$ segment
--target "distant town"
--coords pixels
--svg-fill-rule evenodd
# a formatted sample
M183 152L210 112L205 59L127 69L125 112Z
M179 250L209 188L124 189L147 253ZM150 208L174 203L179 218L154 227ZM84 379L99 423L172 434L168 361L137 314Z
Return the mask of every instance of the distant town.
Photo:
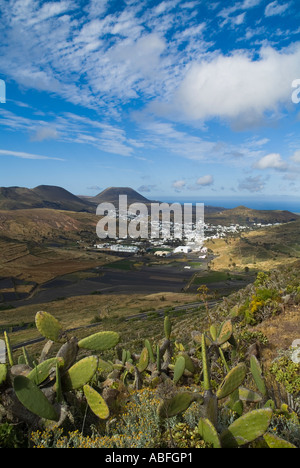
M160 221L158 226L159 238L135 239L126 238L114 239L107 238L104 242L93 244L93 248L101 251L115 253L121 253L135 255L143 253L148 253L152 251L155 256L162 257L168 257L174 254L183 253L190 253L199 254L199 258L205 259L207 256L207 249L205 246L205 241L241 235L241 233L269 226L273 226L283 224L278 222L265 224L261 223L253 223L249 225L232 224L228 226L219 225L215 225L208 223L204 223L204 233L201 237L197 235L194 223L188 231L185 227L183 238L179 240L171 236L169 237L164 236L164 224ZM168 230L172 232L178 228L183 228L183 226L179 226L171 221L171 226ZM128 220L133 219L133 216L129 215Z

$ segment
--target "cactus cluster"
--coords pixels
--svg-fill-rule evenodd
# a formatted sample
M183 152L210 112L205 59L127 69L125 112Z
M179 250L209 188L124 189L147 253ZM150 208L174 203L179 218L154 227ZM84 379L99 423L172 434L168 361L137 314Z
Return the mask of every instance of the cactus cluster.
M9 336L5 333L5 339L8 358L8 364L2 364L0 368L0 382L5 389L2 395L3 406L8 410L11 406L15 418L41 426L48 420L62 423L68 411L67 396L70 392L82 391L92 412L102 419L109 418L109 407L100 393L100 389L93 387L96 377L104 369L114 369L113 365L102 360L97 352L107 350L115 347L119 341L120 337L118 333L107 331L96 333L80 340L75 337L69 337L58 320L47 312L41 311L35 315L36 327L47 340L41 353L40 357L37 361L32 358L24 347L17 364L14 358ZM61 345L55 357L47 358L47 357L55 341ZM80 350L93 351L94 354L77 359Z
M195 342L200 345L201 357L201 368L203 393L196 392L184 392L180 391L170 398L164 399L158 407L158 415L162 418L170 418L183 413L196 400L201 407L201 415L196 432L207 447L220 448L237 448L251 444L272 448L296 448L293 444L278 437L268 431L273 414L277 412L274 402L268 398L268 394L261 367L258 360L255 356L251 356L249 369L245 362L238 363L230 369L223 352L229 342L235 354L237 344L233 335L233 328L230 321L226 321L219 327L211 326L208 332L194 335ZM171 367L174 373L173 380L175 385L186 372L188 376L194 373L197 365L190 356L177 346L179 352L175 361L175 365ZM210 374L211 365L210 356L214 355L216 350L225 370L224 378L214 391ZM219 413L222 408L226 408L235 414L235 420L225 428L219 425ZM242 386L250 372L253 383L257 386L257 391ZM245 411L245 404L257 406L250 411ZM180 435L177 430L176 437Z
M120 339L119 333L111 331L102 331L81 339L68 335L56 318L45 312L37 312L36 325L41 334L47 339L39 359L35 360L23 347L23 353L16 363L7 333L5 339L9 364L0 364L0 384L3 389L2 405L13 413L16 418L41 427L48 426L52 421L61 426L68 416L70 395L74 398L79 394L96 418L108 420L116 408L119 394L130 396L130 392L138 390L146 386L156 391L160 398L156 414L161 422L161 427L169 423L170 418L178 418L173 437L170 429L171 443L176 442L176 447L184 447L184 439L179 438L188 436L190 447L237 448L251 445L272 448L294 448L291 443L268 431L273 416L277 411L275 402L270 399L260 363L255 356L251 356L248 363L237 361L237 345L231 321L227 320L219 326L212 324L209 329L192 335L196 347L188 353L180 342L174 344L171 321L167 315L164 319L164 339L158 343L153 343L147 338L140 353L136 354L126 349L116 348L119 357L113 362L101 359L100 352L117 347ZM199 410L198 423L190 432L185 424L178 422L195 404ZM234 415L234 419L224 425L220 423L220 415L225 410ZM216 360L220 371L218 384L212 377ZM55 357L48 357L54 342L60 345Z

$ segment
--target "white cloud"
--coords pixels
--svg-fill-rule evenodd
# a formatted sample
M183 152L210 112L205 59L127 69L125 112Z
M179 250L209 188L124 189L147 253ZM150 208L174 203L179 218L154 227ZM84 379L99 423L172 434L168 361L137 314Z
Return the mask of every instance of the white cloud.
M200 186L208 186L213 184L214 180L212 175L206 175L197 179L196 184Z
M187 183L183 180L177 180L172 183L172 187L176 190L174 191L180 192L181 190L185 188L186 184Z
M261 192L265 187L265 181L259 176L254 177L250 176L240 182L238 188L240 190L244 190L253 193Z
M24 159L39 160L53 160L64 161L64 159L54 157L42 156L40 155L23 152L19 152L2 149L0 149L0 155L7 156L11 156Z
M300 163L300 150L296 150L298 151L295 151L291 158L292 161L296 163Z
M300 45L298 44L288 50L278 51L270 47L262 47L258 61L253 59L248 52L236 51L227 56L220 54L211 60L204 60L191 66L174 97L172 102L165 104L165 112L171 115L180 115L189 120L200 120L204 121L215 118L227 119L233 122L237 121L241 125L242 120L252 125L264 118L266 112L277 112L280 104L289 105L291 98L291 84L294 78L298 74L300 58Z
M265 169L269 169L269 168L278 170L282 171L287 169L288 166L287 166L286 162L282 160L281 155L277 153L271 153L261 158L254 166L255 168L264 170Z
M58 133L55 128L46 127L42 127L37 130L35 135L32 137L32 141L42 141L52 139L56 139L59 137Z
M277 0L275 0L267 5L265 9L265 15L268 17L277 15L281 15L283 13L288 9L290 4L289 2L284 4L279 4Z
M42 141L48 139L55 139L60 142L86 144L91 145L106 152L123 156L131 156L134 152L135 148L140 148L143 144L131 138L128 138L125 130L119 126L101 122L79 115L69 112L57 115L50 121L31 119L19 116L11 112L4 109L0 109L0 122L2 126L6 126L10 131L21 131L30 133L31 141Z

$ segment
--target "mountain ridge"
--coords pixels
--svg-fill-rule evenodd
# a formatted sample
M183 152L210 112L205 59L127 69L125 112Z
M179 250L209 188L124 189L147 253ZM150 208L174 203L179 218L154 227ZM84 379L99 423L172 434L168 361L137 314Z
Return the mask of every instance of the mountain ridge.
M28 188L15 186L7 187L0 187L0 210L5 211L10 211L43 208L66 211L94 213L95 215L97 205L104 202L112 203L117 207L119 203L119 195L127 195L127 201L128 205L135 203L143 203L149 206L152 203L162 203L157 201L148 199L135 190L129 187L109 187L94 196L89 196L75 195L62 187L49 185L40 185L33 188ZM215 207L204 204L205 212L205 221L214 224L228 224L232 223L241 224L245 224L264 223L262 224L288 222L298 220L300 216L287 210L258 210L249 208L242 205L229 209L221 207Z

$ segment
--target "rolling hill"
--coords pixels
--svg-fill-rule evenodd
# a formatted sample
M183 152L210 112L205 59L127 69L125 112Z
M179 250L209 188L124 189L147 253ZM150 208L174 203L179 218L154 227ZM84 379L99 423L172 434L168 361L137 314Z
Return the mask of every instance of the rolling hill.
M300 219L300 216L293 213L289 211L271 210L257 210L248 208L244 206L239 206L232 209L228 209L206 215L206 222L213 224L217 224L228 225L233 224L248 225L259 224L257 223L266 224L285 223L298 220Z
M94 205L87 200L83 200L61 187L45 185L41 185L32 189L21 187L0 187L0 210L13 210L39 208L48 208L68 211L87 212L94 212Z
M21 187L0 187L0 210L10 211L36 209L48 209L72 212L96 214L96 208L98 204L108 202L113 204L117 209L119 204L119 195L126 195L127 199L128 205L135 203L143 203L150 207L150 203L162 203L160 202L148 199L130 187L110 187L104 190L97 195L92 197L86 196L76 196L62 187L45 185L41 185L32 189ZM216 207L205 205L205 221L212 224L218 224L227 225L232 224L250 225L256 223L267 224L284 223L300 219L300 216L288 211L270 210L256 210L241 206L231 209L227 209L220 207Z

